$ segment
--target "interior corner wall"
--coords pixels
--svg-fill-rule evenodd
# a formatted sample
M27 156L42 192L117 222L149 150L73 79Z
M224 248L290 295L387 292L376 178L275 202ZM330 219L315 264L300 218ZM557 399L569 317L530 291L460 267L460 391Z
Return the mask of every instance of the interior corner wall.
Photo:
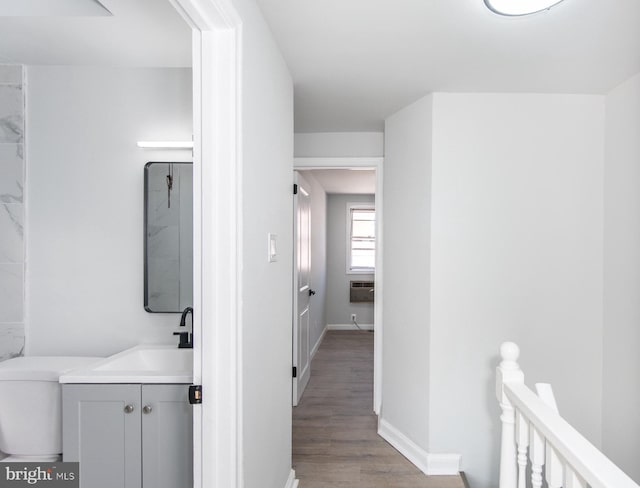
M329 194L327 199L327 295L326 302L326 319L329 326L352 326L350 318L351 314L357 314L357 324L371 326L374 322L374 303L350 303L350 280L374 281L375 274L347 274L347 203L375 203L375 194Z
M22 65L0 65L0 361L23 355L25 339L24 324L25 258L25 208L24 195L25 173L24 143L25 137L24 125L25 113L23 71Z
M296 133L294 139L294 153L295 157L382 157L384 153L384 134L381 132L334 132L328 133L324 132L322 133Z
M292 379L293 219L293 83L285 62L257 5L254 0L235 0L234 5L242 20L242 101L242 273L241 296L242 318L242 376L241 447L243 486L247 488L284 488L291 473L292 449ZM278 261L268 262L268 233L277 234Z
M430 305L431 241L430 231L431 223L432 96L427 96L412 104L385 120L384 206L384 247L383 252L384 274L384 303L383 312L384 334L381 420L403 434L424 450L428 450L429 394Z
M433 105L433 150L431 246L431 314L429 446L433 451L462 453L462 468L475 488L497 486L500 430L500 411L495 395L495 369L499 361L498 348L503 341L512 340L521 346L520 362L527 385L546 381L552 384L562 416L598 447L601 443L602 404L603 218L604 97L581 95L485 94L435 94Z
M27 178L26 198L27 232L26 353L30 355L71 355L106 356L142 342L174 342L172 334L179 319L178 314L149 314L143 308L143 197L144 165L149 161L192 161L190 151L150 151L136 147L137 140L190 139L192 132L192 85L190 69L149 68L109 68L66 66L28 66L26 71L27 127Z
M322 186L310 171L300 171L310 186L311 202L310 206L311 216L311 288L317 293L310 299L310 331L309 338L311 352L317 351L320 344L319 342L325 332L327 324L325 308L327 296L327 195Z
M640 138L640 73L614 89L606 98L606 148L604 182L604 308L603 373L603 451L615 463L640 484L640 465L637 461L637 455L640 450L640 359L638 352L640 345L640 189Z

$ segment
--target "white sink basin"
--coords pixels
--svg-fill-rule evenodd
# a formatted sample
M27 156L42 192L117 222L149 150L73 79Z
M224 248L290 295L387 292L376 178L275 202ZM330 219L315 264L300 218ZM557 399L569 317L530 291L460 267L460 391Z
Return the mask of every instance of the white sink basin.
M193 349L179 349L175 346L161 345L138 345L102 360L82 369L71 371L60 377L60 383L191 383L193 375Z
M140 349L135 348L125 351L126 354L111 356L110 360L94 368L96 371L162 371L166 372L179 371L192 371L193 356L192 349L179 349L175 348L167 349L150 349L148 348Z

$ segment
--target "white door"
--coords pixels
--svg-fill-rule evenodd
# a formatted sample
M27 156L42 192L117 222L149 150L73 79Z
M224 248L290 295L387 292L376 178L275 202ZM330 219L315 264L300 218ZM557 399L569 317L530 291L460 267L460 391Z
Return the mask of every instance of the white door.
M296 173L297 192L294 196L294 235L295 239L294 252L293 345L293 406L297 405L310 378L310 340L309 336L310 320L310 298L314 293L310 286L311 268L311 247L310 243L311 231L310 187L300 174Z

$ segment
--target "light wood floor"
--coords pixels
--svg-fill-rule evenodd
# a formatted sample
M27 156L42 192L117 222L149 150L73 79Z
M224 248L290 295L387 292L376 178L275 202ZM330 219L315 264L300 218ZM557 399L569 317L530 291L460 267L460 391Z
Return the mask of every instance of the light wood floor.
M377 434L377 416L372 412L373 400L373 333L368 331L328 331L313 361L311 379L298 407L293 408L293 466L300 481L300 488L383 488L465 488L460 476L425 476Z

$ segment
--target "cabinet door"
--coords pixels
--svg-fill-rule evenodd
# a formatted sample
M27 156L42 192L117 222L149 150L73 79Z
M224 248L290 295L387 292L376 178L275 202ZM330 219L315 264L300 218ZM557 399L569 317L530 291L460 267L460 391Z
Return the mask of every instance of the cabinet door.
M143 408L142 419L143 487L148 488L193 488L193 472L192 407L188 401L188 385L142 385L142 404Z
M63 460L80 462L80 487L85 488L141 488L141 436L140 385L81 385L63 385Z

